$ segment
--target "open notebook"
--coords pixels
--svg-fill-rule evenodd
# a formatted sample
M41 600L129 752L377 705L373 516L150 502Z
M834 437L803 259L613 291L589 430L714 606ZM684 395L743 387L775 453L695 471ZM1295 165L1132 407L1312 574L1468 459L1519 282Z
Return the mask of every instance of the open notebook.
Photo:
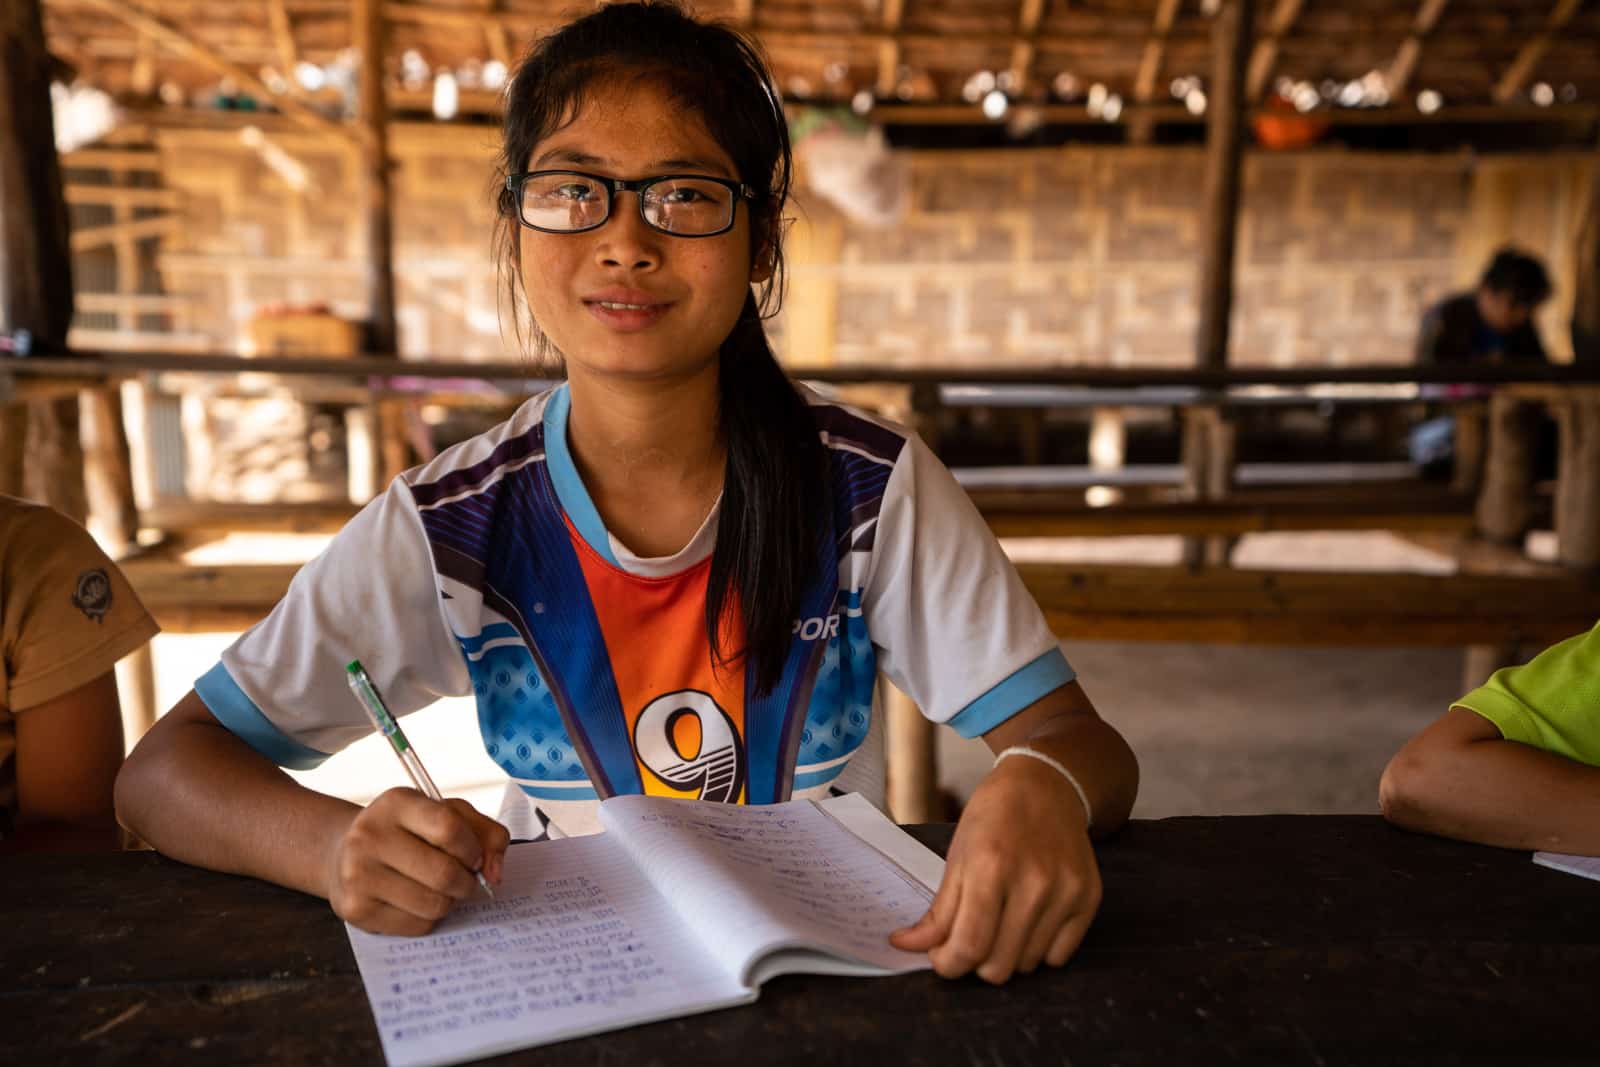
M511 847L496 900L480 897L460 906L428 936L389 938L346 926L390 1067L425 1067L448 1064L650 1021L752 1002L765 979L792 972L877 976L928 968L927 956L897 951L886 942L890 931L914 922L927 909L943 871L943 862L857 795L753 807L632 796L610 798L599 807L605 834Z
M1600 880L1600 857L1582 856L1548 852L1536 852L1533 856L1533 862L1542 866L1596 880Z

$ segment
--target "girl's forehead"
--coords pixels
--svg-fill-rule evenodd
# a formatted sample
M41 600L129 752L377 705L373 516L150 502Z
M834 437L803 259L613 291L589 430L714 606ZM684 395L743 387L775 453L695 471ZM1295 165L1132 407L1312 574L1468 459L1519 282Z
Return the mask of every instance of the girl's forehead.
M585 91L565 123L534 145L527 164L531 170L547 165L540 160L565 158L568 162L585 161L614 168L647 167L663 163L700 164L713 172L736 176L732 158L710 133L702 115L660 86L646 80L624 85L597 85Z

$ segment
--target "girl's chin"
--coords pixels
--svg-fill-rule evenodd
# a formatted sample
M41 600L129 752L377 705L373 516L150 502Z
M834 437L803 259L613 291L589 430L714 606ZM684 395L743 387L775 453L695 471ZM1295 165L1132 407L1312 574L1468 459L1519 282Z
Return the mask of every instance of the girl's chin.
M611 344L581 349L582 354L575 360L569 351L567 358L569 366L576 364L582 372L600 377L617 377L641 379L668 379L692 376L715 364L717 357L715 350L700 358L686 357L683 348L655 345L623 345Z

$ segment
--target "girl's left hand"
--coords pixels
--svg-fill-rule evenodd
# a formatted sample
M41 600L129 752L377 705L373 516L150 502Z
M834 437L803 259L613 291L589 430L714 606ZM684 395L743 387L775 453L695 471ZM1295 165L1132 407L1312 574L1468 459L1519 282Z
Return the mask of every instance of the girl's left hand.
M891 934L891 944L905 951L927 952L937 974L951 979L975 970L984 981L1000 985L1016 971L1031 972L1042 962L1061 967L1080 945L1101 903L1102 885L1082 806L1071 786L1051 767L1031 758L1003 759L977 789L958 824L948 855L943 881L927 913L916 924Z

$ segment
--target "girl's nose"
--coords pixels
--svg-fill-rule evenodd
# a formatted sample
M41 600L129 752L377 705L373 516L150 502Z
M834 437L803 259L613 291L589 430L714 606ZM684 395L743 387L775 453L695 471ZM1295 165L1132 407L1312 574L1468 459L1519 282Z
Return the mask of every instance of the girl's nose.
M659 266L661 257L660 241L663 236L647 225L641 217L636 199L637 194L630 193L626 195L619 195L612 205L610 216L598 232L601 238L596 246L597 261L603 266L639 270L649 270Z

